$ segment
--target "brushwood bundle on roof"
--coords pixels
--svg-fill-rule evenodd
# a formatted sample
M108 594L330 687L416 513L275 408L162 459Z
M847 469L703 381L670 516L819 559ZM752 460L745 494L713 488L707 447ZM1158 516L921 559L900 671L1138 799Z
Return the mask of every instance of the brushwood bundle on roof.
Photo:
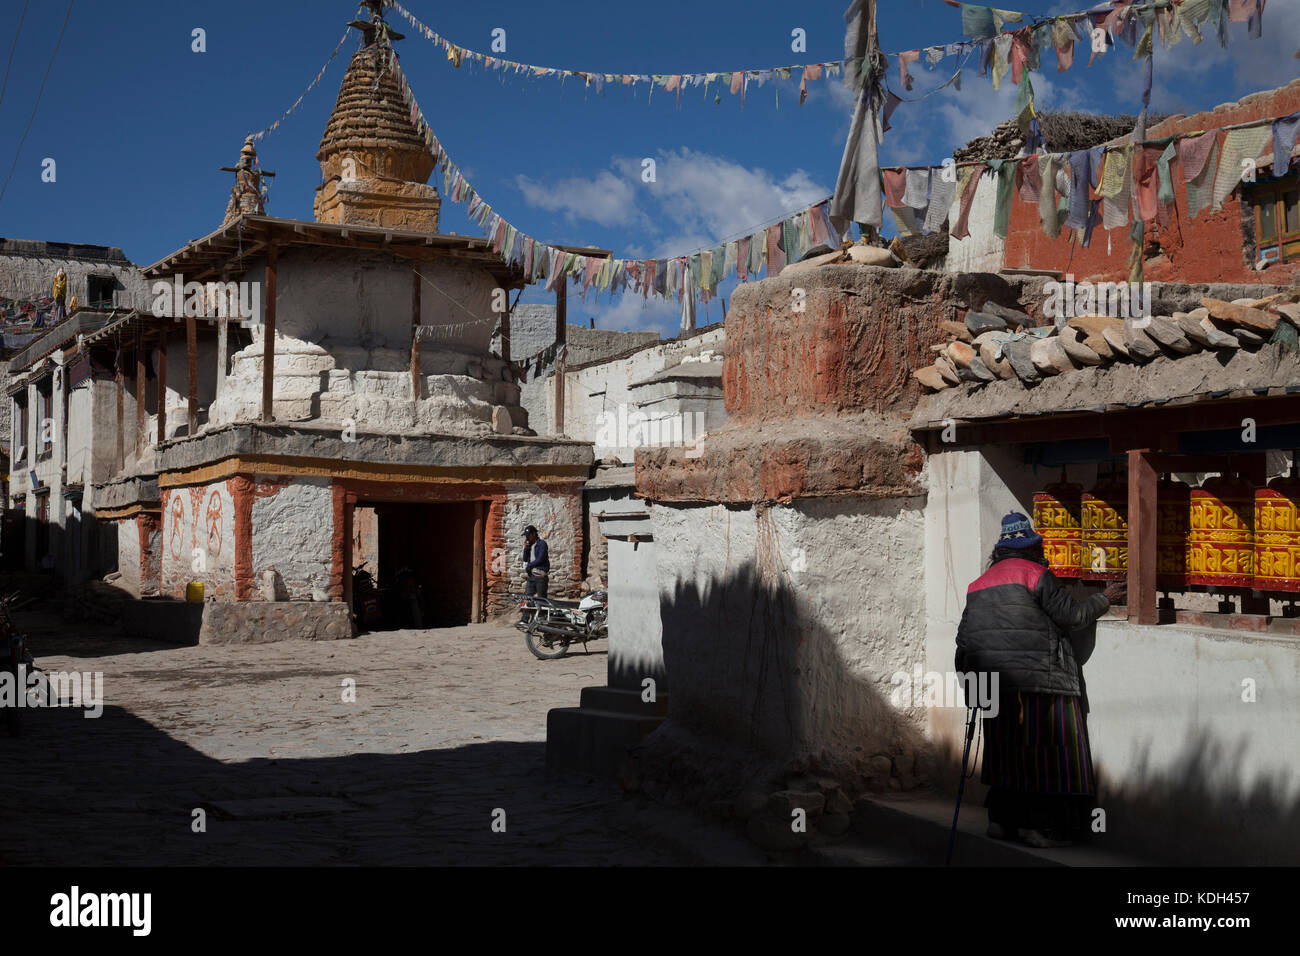
M1038 118L1048 152L1070 152L1097 146L1130 134L1136 125L1137 116L1131 115L1111 116L1074 112L1044 112ZM1014 119L1009 119L995 128L991 134L974 139L954 152L954 158L959 162L1015 158L1025 143L1025 138ZM1164 116L1148 114L1148 128L1160 121Z

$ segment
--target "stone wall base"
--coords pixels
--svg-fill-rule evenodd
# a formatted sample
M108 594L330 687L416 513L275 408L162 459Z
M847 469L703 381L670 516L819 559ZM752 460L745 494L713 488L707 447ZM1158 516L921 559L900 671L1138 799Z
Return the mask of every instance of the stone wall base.
M355 636L348 606L341 602L312 602L281 601L277 602L209 602L204 605L202 625L199 636L199 644L256 644L292 640L314 641L348 639Z

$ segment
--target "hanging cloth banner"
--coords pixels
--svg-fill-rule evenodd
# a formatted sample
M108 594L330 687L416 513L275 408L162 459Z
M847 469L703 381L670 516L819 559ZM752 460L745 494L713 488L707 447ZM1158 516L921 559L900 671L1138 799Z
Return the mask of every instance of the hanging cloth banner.
M616 277L620 277L620 290L630 284L645 297L652 292L662 298L683 290L681 285L669 286L670 260L630 260L580 256L548 245L526 235L492 210L469 184L432 131L391 48L387 49L388 65L408 107L412 122L438 165L443 167L443 179L450 198L469 203L477 212L471 217L483 230L492 250L508 262L526 262L530 254L538 276L546 275L546 291L553 291L559 283L573 276L582 282L584 294L594 286L599 293L612 290ZM754 279L766 264L768 276L775 275L807 247L814 215L829 242L838 247L840 233L826 216L829 197L768 227L763 235L776 237L765 259L755 265L752 254L745 273ZM739 254L731 255L726 242L691 256L676 257L676 261L691 260L694 285L709 298L727 273L739 275ZM701 269L701 260L707 258L707 272Z
M800 75L800 106L806 100L808 82L839 75L843 67L843 60L756 69L660 74L591 72L538 66L491 56L459 46L431 29L395 0L386 0L386 4L408 21L417 33L445 51L447 60L456 68L467 62L479 64L485 70L529 78L553 78L565 82L581 81L584 87L601 94L607 85L628 88L635 92L638 83L647 86L652 97L655 87L673 95L679 105L682 91L687 87L703 87L707 98L708 90L716 84L719 90L725 88L731 95L739 95L743 104L746 86L751 83L761 84L772 78L791 79L797 70Z

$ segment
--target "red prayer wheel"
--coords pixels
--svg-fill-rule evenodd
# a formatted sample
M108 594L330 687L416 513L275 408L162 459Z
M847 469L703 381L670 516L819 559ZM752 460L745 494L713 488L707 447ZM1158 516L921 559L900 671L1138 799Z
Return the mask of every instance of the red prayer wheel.
M1240 476L1210 478L1190 492L1190 536L1191 550L1187 583L1212 588L1250 588L1254 586L1254 543L1253 536L1255 488Z
M1300 592L1300 515L1297 504L1300 500L1300 478L1295 477L1293 468L1293 476L1276 478L1265 488L1256 489L1254 501L1254 546L1253 587L1258 590Z
M1082 495L1081 510L1082 540L1080 567L1083 580L1121 580L1127 577L1128 538L1127 517L1127 482L1119 477L1112 475L1101 479L1093 490Z
M1190 505L1191 487L1166 475L1157 486L1157 589L1162 590L1180 590L1186 587L1191 552L1190 531Z
M1078 578L1082 572L1082 536L1081 513L1082 485L1067 482L1064 471L1059 482L1049 485L1042 491L1035 493L1033 500L1033 525L1043 539L1043 550L1052 572L1060 578Z

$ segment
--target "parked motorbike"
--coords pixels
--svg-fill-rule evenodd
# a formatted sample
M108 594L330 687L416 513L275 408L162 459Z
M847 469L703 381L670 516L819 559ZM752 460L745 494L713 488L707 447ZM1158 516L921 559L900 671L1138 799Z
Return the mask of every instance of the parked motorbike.
M363 563L354 570L352 584L353 613L358 625L364 630L372 630L382 625L383 617L379 590L373 577Z
M33 659L28 650L25 636L18 631L10 613L20 597L20 592L15 592L0 599L0 671L7 672L13 684L14 694L11 705L6 707L0 704L0 709L4 710L5 721L9 735L15 737L20 736L23 709L20 705L20 696L27 693L26 678L36 669Z
M596 590L584 595L580 601L567 601L520 594L512 595L520 600L520 619L514 626L524 633L526 646L535 657L543 660L563 658L572 643L581 642L586 650L587 642L607 637L608 596L606 590Z

